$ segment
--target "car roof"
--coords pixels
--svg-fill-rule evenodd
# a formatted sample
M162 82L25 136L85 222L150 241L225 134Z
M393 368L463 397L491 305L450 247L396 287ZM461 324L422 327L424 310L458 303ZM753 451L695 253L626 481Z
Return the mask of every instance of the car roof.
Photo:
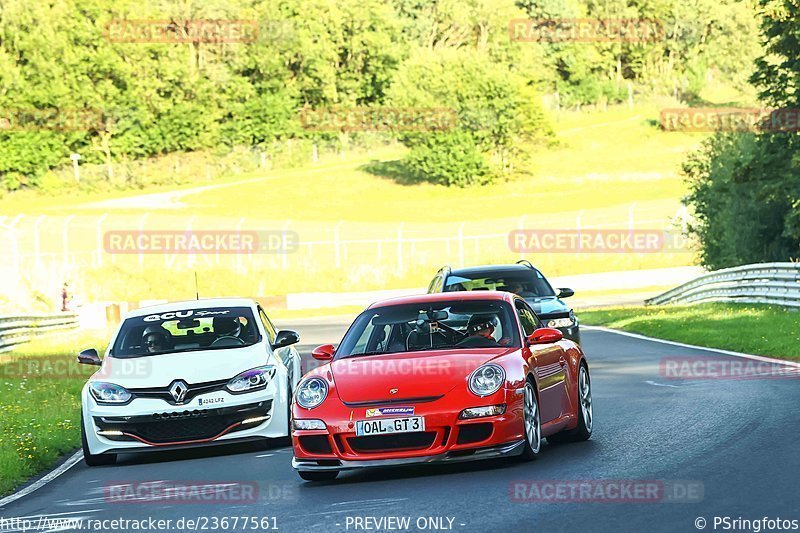
M372 304L367 308L370 309L388 306L410 304L420 304L441 302L491 300L513 302L515 295L511 293L499 291L456 291L458 292L437 293L398 297L379 301Z
M452 269L450 272L451 275L468 277L477 275L488 274L511 273L534 272L538 272L538 269L529 267L521 264L506 264L502 265L487 265Z
M253 299L246 298L205 298L201 299L179 301L152 305L143 307L130 311L125 318L143 316L152 314L192 309L200 309L212 307L248 307L252 308L256 305Z

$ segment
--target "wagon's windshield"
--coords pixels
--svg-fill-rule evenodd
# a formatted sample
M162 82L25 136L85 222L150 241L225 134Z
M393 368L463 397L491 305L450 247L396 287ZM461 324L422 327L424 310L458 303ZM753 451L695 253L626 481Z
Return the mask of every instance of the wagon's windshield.
M421 351L426 350L467 349L518 346L519 336L513 312L508 302L495 300L480 301L461 301L437 302L430 304L410 304L380 307L367 310L358 317L346 335L336 352L336 358Z
M526 298L535 298L555 296L555 292L549 283L537 269L529 272L496 274L488 276L484 273L469 276L461 274L448 276L443 292L451 292L481 290L491 290L511 292Z

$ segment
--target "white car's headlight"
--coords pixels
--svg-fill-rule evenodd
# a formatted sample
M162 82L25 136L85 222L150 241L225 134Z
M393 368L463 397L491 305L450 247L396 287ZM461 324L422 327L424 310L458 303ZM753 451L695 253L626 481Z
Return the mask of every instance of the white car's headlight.
M477 396L487 396L496 392L502 387L505 381L505 371L501 366L493 363L489 363L482 366L475 370L469 377L468 384L470 391Z
M546 325L550 328L565 328L573 326L575 324L575 320L570 317L566 317L568 318L563 318L551 319L547 321Z
M251 392L258 390L264 389L275 374L277 369L273 366L264 366L245 371L230 380L226 386L231 393L236 394Z
M89 391L96 401L101 404L124 404L131 400L132 394L126 389L116 384L103 382L89 382Z
M326 381L318 377L312 377L303 381L298 387L295 397L298 404L303 408L310 409L317 407L324 401L328 393L328 386Z

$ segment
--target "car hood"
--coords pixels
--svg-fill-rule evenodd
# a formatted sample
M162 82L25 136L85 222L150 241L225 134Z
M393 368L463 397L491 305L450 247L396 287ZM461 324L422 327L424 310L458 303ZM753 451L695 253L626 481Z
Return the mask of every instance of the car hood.
M91 381L107 381L129 388L168 387L175 379L181 379L191 384L230 379L244 371L267 364L268 356L262 343L253 346L230 349L206 350L130 358L105 357L100 370L92 376Z
M554 297L526 298L525 300L533 309L536 314L541 317L553 314L559 315L569 313L570 307L558 298L553 296Z
M371 356L345 358L334 361L330 367L340 400L350 403L391 401L444 395L458 385L464 383L471 372L488 361L516 349L500 347L463 350L441 350ZM394 394L389 391L397 389Z

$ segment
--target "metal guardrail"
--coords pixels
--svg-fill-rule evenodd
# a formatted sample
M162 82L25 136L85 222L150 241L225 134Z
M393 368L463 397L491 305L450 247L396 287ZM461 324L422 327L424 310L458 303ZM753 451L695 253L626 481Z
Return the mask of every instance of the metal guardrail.
M56 314L46 314L15 316L0 316L0 353L11 350L16 346L29 341L36 335L55 330L78 328L78 315L74 313L58 313Z
M800 263L766 263L740 266L711 272L645 301L645 305L659 305L671 303L691 303L713 301L719 301L749 303L761 303L800 308Z

